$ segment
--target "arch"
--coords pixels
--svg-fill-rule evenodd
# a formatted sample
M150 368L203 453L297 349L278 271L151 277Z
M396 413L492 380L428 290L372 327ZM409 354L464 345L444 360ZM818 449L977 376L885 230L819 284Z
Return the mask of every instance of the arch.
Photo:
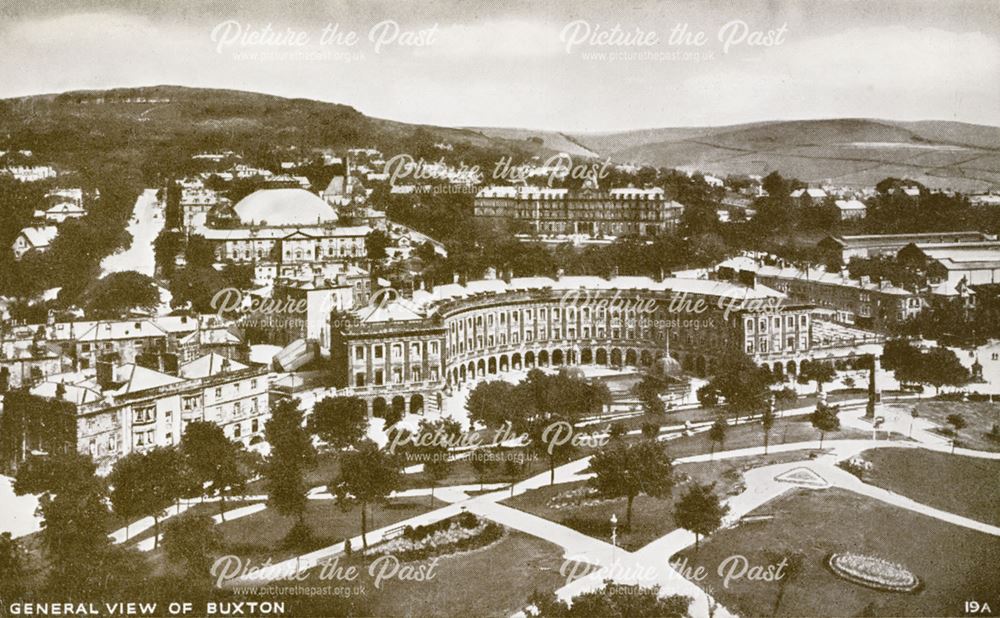
M644 367L649 367L653 362L653 354L648 350L642 350L640 357L640 364Z
M413 414L422 415L424 411L424 397L420 394L413 394L410 400L410 413Z
M771 368L772 374L780 378L784 378L784 368L781 362L775 362Z
M476 366L477 374L480 377L486 375L486 363L484 359L479 359Z
M618 348L614 348L611 352L610 359L610 363L612 367L621 367L623 358L622 351Z
M599 365L608 365L608 354L606 349L602 348L598 348L596 355L596 363Z
M687 372L691 372L694 371L694 364L692 356L688 354L684 354L682 357L681 362L682 369Z
M511 358L511 365L512 369L519 370L522 366L522 359L520 353L514 353Z
M464 365L460 366L458 371L459 371L460 380L463 382L466 380L466 367L467 366Z
M468 364L468 369L467 373L469 379L475 379L476 375L476 370L475 365L471 360Z
M497 374L497 361L496 357L490 357L488 361L488 374Z
M796 376L796 365L795 361L788 361L786 365L786 371L789 376Z
M549 351L543 349L543 350L539 351L538 356L538 362L539 366L547 366L549 363Z
M406 411L406 400L402 395L398 395L393 397L391 405L391 414L387 416L387 424L393 424L403 417Z
M384 397L376 397L372 402L372 416L379 418L385 418L387 410L387 403Z
M524 356L524 367L535 367L535 353L532 351L527 351Z
M562 350L557 349L552 352L552 365L562 365L564 362L564 354Z
M593 351L589 348L584 348L581 352L581 361L580 359L581 364L593 364Z
M637 365L638 359L637 353L635 349L628 349L625 354L625 364L631 366Z
M499 367L500 371L504 372L508 371L510 367L509 361L507 355L501 355L499 361Z
M572 349L567 351L566 356L567 356L566 360L567 364L575 365L578 364L578 353L576 349Z

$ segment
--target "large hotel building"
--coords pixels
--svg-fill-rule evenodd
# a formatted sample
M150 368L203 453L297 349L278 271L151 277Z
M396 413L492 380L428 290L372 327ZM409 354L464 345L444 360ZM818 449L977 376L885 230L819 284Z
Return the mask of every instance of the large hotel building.
M490 186L479 190L474 201L474 215L480 219L506 221L513 220L527 223L534 232L541 234L583 235L592 237L633 235L650 236L669 231L677 225L683 210L682 205L667 198L662 188L641 189L635 188L617 188L603 191L590 184L578 190L529 186Z
M414 291L412 298L388 300L376 293L372 304L354 313L355 321L333 330L331 348L337 386L368 401L372 415L381 416L389 409L417 413L437 411L442 394L470 380L513 369L583 364L648 366L668 354L685 370L702 376L710 373L723 356L741 351L773 370L794 373L801 361L829 356L832 348L846 350L859 343L856 333L841 333L813 323L812 305L790 304L783 293L762 285L695 279L631 277L560 276L481 280Z

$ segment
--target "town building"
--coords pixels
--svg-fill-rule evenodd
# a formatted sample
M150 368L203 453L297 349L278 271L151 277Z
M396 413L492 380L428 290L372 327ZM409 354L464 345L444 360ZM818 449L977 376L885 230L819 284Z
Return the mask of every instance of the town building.
M925 266L929 281L933 285L942 285L951 289L957 289L962 286L1000 284L1000 241L986 241L985 242L912 244L900 250L898 256L900 260L920 260Z
M600 236L615 237L629 235L650 236L668 232L676 227L683 212L683 206L667 198L662 188L641 189L635 188L616 188L605 191L598 189L595 183L588 181L581 190L528 186L491 186L483 188L477 193L474 202L474 214L478 218L490 221L509 221L522 222L536 234Z
M839 216L841 221L864 219L867 215L867 206L862 202L856 199L847 200L839 199L834 202L839 212Z
M264 424L270 415L268 403L268 369L261 367L249 367L214 354L209 354L180 366L179 376L170 375L131 363L117 364L102 361L98 366L76 372L52 375L31 389L32 394L45 399L67 402L72 430L70 439L79 451L93 456L100 473L106 474L116 460L130 453L178 444L188 423L195 421L207 421L220 424L229 438L250 445L263 439ZM45 451L59 446L39 444Z
M58 234L58 228L53 225L44 225L40 226L31 226L23 228L20 233L16 236L12 248L15 259L19 260L25 255L31 252L42 252L47 251L53 241Z
M846 265L852 258L893 257L904 247L910 245L982 242L997 238L978 231L960 231L958 232L941 232L873 235L828 236L818 243L818 247L825 252L840 259Z
M814 358L820 347L812 342L812 306L787 303L783 293L751 280L749 285L710 280L634 277L571 277L562 276L479 280L414 291L412 297L388 299L353 313L354 320L332 331L331 354L337 386L369 402L371 412L379 417L387 411L420 413L437 411L441 394L472 380L507 370L531 367L586 364L650 366L656 359L670 355L686 370L702 376L711 373L721 358L743 350L759 363L793 371L802 360ZM845 354L851 353L843 340L830 345L843 345Z

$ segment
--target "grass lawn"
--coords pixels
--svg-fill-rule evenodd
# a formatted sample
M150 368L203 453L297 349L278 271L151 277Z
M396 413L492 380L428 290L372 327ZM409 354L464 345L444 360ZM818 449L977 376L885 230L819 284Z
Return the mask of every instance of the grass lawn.
M946 417L950 414L961 414L968 425L959 432L959 442L961 446L976 450L1000 451L1000 442L989 439L985 434L991 429L994 424L1000 424L1000 403L977 402L918 401L915 405L920 417L931 420L942 427L949 427Z
M927 505L995 525L1000 525L1000 461L983 459L917 449L882 448L863 452L862 457L873 464L872 470L865 473L865 482L890 490Z
M360 572L354 581L341 581L336 578L322 579L318 570L311 571L305 580L291 585L341 588L339 597L332 588L326 595L287 597L289 612L296 616L356 615L361 616L434 616L446 617L485 616L506 617L524 607L533 591L550 592L563 586L567 579L559 573L563 562L562 549L548 542L517 531L508 530L504 538L489 546L468 552L441 557L424 581L404 581L399 577L388 579L375 589L372 573L359 555L337 561L337 567L357 566ZM403 565L429 566L431 562L426 560Z
M587 485L587 481L561 484L540 488L504 501L504 504L562 524L587 535L603 540L609 540L611 533L610 517L614 513L619 520L618 543L628 551L635 551L677 528L673 518L674 502L683 494L685 485L689 482L707 483L715 481L717 494L724 496L731 492L736 493L742 490L742 470L752 467L805 459L810 450L764 456L740 458L713 462L682 464L674 468L677 482L670 498L662 499L638 496L633 503L633 519L631 531L625 528L627 500L623 498L602 501L597 504L556 508L548 503L553 496Z
M282 542L294 523L294 519L280 514L270 508L243 518L219 524L217 528L221 533L227 549L223 552L257 560L271 558L274 562L334 544L347 538L359 535L361 531L360 508L355 506L348 511L341 510L334 500L309 500L305 520L314 536L306 546L286 548ZM374 530L431 510L428 498L395 498L389 504L370 506L367 529ZM440 501L436 501L436 509L443 505Z
M818 440L821 434L807 421L795 419L777 418L770 434L770 445L774 446L782 444ZM759 421L749 424L728 426L724 445L715 450L730 450L751 447L763 446L764 436ZM706 431L690 436L684 436L666 442L668 454L676 458L709 453L713 447ZM848 439L870 439L870 433L851 428L844 428L835 432L827 432L825 440Z
M778 616L855 616L859 615L894 616L962 616L966 599L984 601L996 608L1000 602L997 585L999 573L1000 539L953 525L842 490L833 489L820 491L796 490L761 507L757 512L775 515L775 519L723 530L702 543L700 550L686 549L671 560L687 558L688 567L704 567L707 574L700 586L711 586L716 597L731 611L745 616L771 616L778 589L777 582L739 580L724 586L717 569L731 555L744 555L751 565L773 564L796 551L803 555L803 567L796 577L787 581ZM828 553L846 550L873 555L901 564L922 579L924 589L912 594L872 590L837 577L824 565Z

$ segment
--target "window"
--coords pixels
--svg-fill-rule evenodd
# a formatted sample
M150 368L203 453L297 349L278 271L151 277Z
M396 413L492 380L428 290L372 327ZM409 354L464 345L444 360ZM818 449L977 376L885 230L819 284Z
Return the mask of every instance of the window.
M146 407L136 408L133 412L133 423L135 424L152 423L155 419L155 406L144 406Z
M215 397L217 398L221 398L222 396L222 389L221 387L217 387L215 390Z
M418 343L411 343L410 346L410 355L413 356L420 356L420 344Z
M359 345L354 347L355 355L354 354L355 360L364 360L365 356L365 347Z
M384 347L382 344L378 344L373 347L374 358L380 360L384 358Z
M384 384L384 372L381 368L374 371L374 385L380 386Z
M359 372L355 374L355 387L361 387L365 386L365 379L366 377L364 372Z

